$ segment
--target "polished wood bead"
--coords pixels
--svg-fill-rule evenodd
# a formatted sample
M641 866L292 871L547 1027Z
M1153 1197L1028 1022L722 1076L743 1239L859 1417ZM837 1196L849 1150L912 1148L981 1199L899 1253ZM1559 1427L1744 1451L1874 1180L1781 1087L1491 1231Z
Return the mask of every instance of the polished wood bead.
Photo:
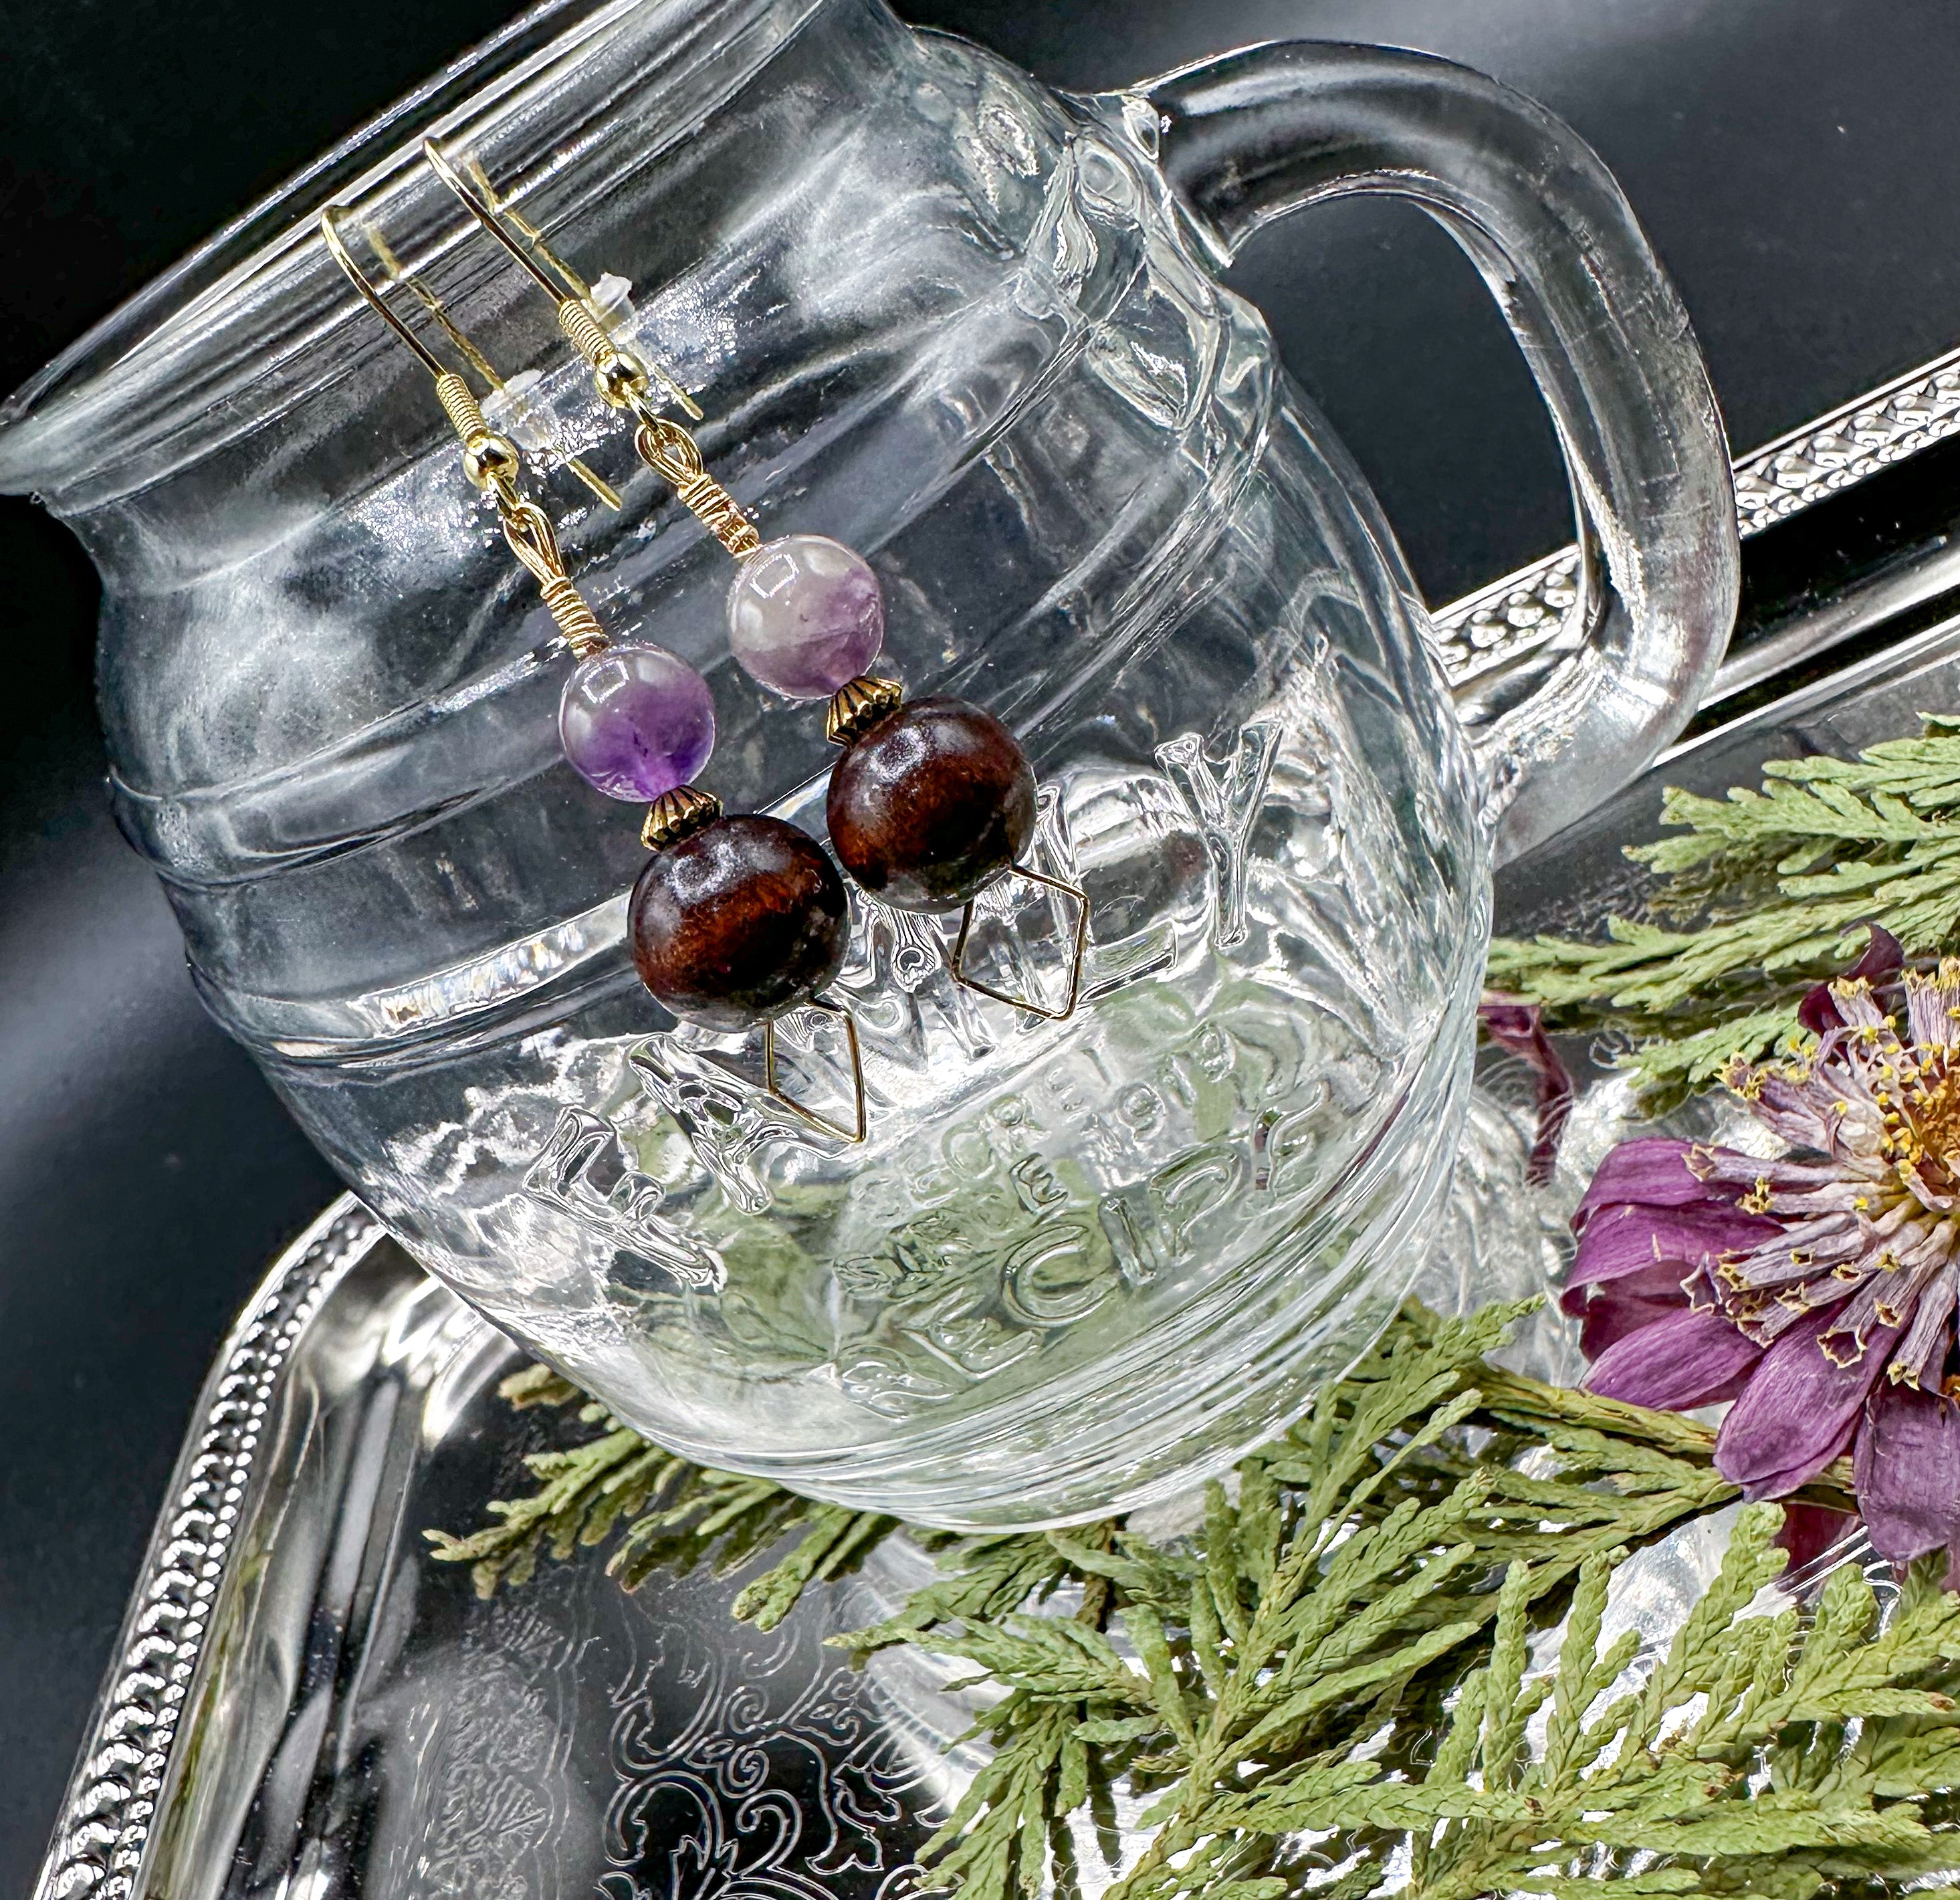
M720 817L651 857L635 883L628 907L629 935L637 969L648 990L676 1016L719 1030L745 1030L811 1000L836 974L845 958L848 932L848 897L842 878L823 849L803 831L778 819L750 815Z
M905 704L873 724L848 749L832 771L828 792L827 820L832 842L846 869L868 892L902 909L955 909L1023 857L1032 841L1036 820L1036 783L1032 769L1014 737L1001 721L978 706L952 698L934 697Z

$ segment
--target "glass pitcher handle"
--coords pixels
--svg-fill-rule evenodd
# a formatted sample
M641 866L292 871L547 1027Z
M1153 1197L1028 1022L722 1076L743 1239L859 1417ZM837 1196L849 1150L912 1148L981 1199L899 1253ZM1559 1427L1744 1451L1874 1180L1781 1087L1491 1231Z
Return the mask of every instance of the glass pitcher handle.
M1303 41L1259 46L1150 81L1120 97L1131 129L1155 142L1159 164L1199 236L1221 267L1252 232L1287 212L1337 196L1360 193L1411 198L1445 227L1475 263L1517 339L1554 420L1573 489L1582 551L1580 597L1557 638L1537 656L1522 695L1488 711L1474 740L1488 775L1500 859L1513 857L1573 820L1625 783L1676 735L1698 705L1726 647L1737 601L1739 553L1729 456L1718 410L1685 313L1613 177L1573 130L1529 99L1456 63L1398 49Z

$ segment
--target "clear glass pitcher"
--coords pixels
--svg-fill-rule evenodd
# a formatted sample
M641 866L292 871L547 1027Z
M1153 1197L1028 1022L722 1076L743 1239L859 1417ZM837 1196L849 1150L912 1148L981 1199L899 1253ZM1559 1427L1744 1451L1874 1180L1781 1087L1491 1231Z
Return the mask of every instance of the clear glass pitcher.
M1449 1176L1464 1111L1494 859L1566 823L1646 762L1685 719L1726 635L1737 569L1724 441L1687 320L1608 174L1569 129L1491 81L1413 53L1309 43L1259 48L1112 96L1061 98L975 46L907 29L875 0L619 0L538 12L337 151L86 338L0 411L0 487L33 489L84 538L104 579L100 689L122 825L166 880L202 994L336 1166L433 1273L648 1434L697 1459L929 1523L1020 1526L1136 1506L1214 1471L1297 1413L1397 1303ZM599 288L619 332L695 396L707 465L771 535L820 532L869 557L889 606L886 672L986 705L1019 735L1042 788L1035 863L1090 897L1081 1006L1053 1023L954 985L944 922L853 896L851 955L836 988L860 1026L870 1135L852 1145L788 1112L762 1089L759 1041L677 1026L640 986L624 943L625 896L644 859L635 813L589 790L558 756L555 708L571 657L471 489L422 371L355 301L312 222L329 198L384 237L511 380L492 413L547 464L579 456L624 499L605 511L561 469L542 482L578 581L613 636L657 640L708 676L722 737L704 781L734 810L772 810L822 835L823 721L760 692L728 657L722 552L635 457L539 298L417 157L433 129ZM1295 206L1354 190L1412 196L1461 240L1500 301L1558 425L1589 549L1561 640L1453 704L1394 538L1340 443L1280 371L1260 317L1214 275L1250 230ZM991 900L990 955L1042 982L1067 931L1031 890ZM784 1025L803 1086L835 1087L835 1049Z

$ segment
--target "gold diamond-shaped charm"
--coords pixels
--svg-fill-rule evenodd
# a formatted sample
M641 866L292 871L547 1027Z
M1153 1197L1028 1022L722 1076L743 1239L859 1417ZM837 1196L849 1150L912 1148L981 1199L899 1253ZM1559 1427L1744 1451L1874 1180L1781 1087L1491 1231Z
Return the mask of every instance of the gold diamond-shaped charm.
M661 795L648 809L641 834L642 843L651 851L661 851L720 818L724 808L718 797L686 784Z
M831 699L826 717L826 736L832 743L848 747L873 724L902 704L903 689L898 681L863 674L846 683Z
M837 1017L843 1026L851 1069L853 1094L853 1122L850 1124L832 1119L785 1093L778 1082L776 1021L772 1018L765 1024L765 1092L816 1129L854 1145L867 1139L868 1124L861 1048L855 1021L847 1008L828 999L813 998L803 1007L820 1014Z
M1023 864L1014 866L1007 876L1020 877L1075 901L1076 915L1066 995L1059 1008L1052 1008L1033 998L1013 995L985 983L966 972L964 961L974 921L975 899L969 899L963 912L956 940L947 957L950 974L956 985L1049 1021L1065 1021L1074 1014L1078 998L1088 935L1090 909L1087 893L1079 886L1043 874Z

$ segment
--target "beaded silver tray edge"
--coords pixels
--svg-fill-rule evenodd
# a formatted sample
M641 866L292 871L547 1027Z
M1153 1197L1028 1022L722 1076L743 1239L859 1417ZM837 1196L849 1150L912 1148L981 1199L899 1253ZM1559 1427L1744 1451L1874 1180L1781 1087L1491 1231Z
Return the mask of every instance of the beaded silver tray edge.
M345 1275L384 1234L379 1221L351 1195L342 1195L278 1259L230 1333L208 1378L154 1532L37 1889L37 1900L88 1895L126 1895L134 1892L215 1605L245 1509L247 1493L273 1393L301 1336Z
M1739 527L1745 539L1960 432L1960 350L1952 351L1752 452L1734 464ZM1570 545L1455 602L1433 616L1446 671L1459 692L1486 674L1522 658L1553 639L1575 597L1579 549ZM1720 701L1738 689L1739 668L1732 661L1718 677L1709 702Z

